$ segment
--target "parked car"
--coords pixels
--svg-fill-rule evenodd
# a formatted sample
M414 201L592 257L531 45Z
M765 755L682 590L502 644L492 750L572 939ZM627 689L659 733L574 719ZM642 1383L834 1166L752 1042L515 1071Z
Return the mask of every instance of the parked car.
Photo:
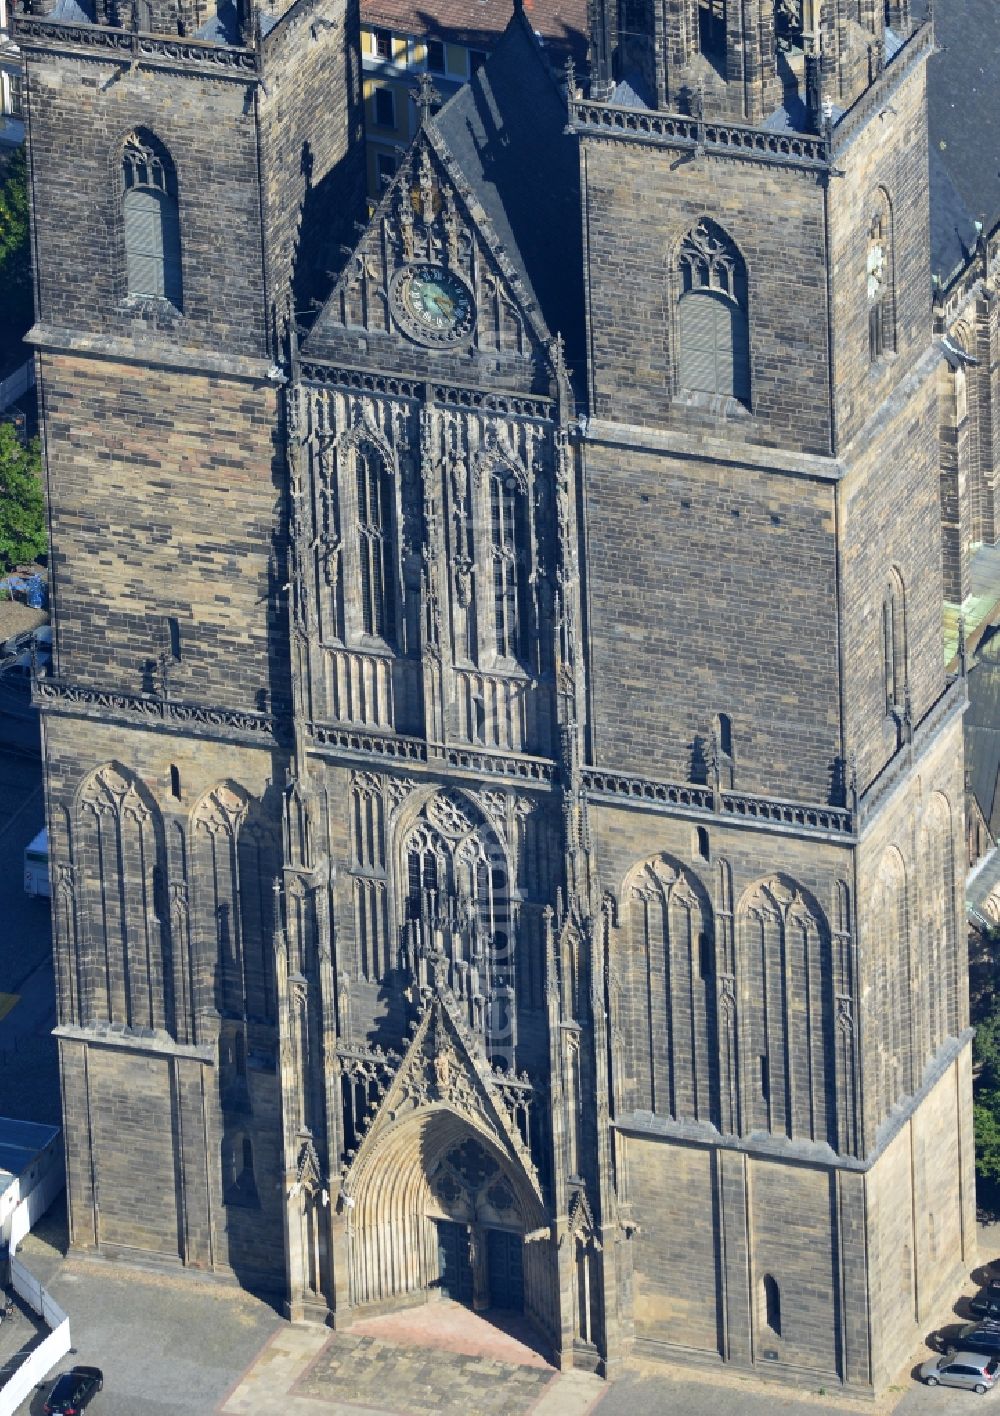
M1000 1357L964 1350L934 1357L923 1364L920 1369L920 1377L928 1385L943 1385L967 1388L983 1395L995 1385L1000 1368Z
M59 1376L43 1407L44 1416L78 1416L90 1403L103 1386L103 1374L99 1368L86 1366L79 1366Z
M961 1327L955 1337L948 1345L946 1349L949 1354L958 1350L978 1352L990 1355L1000 1355L1000 1322L987 1319L982 1319L976 1322L969 1323Z
M991 1280L970 1303L970 1311L977 1317L987 1316L1000 1319L1000 1280Z

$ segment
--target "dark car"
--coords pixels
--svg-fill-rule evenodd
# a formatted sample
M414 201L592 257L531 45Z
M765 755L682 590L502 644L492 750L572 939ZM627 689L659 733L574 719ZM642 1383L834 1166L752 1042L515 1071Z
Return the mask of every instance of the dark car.
M86 1408L103 1385L103 1375L100 1369L94 1367L78 1366L58 1378L43 1407L44 1416L76 1416Z
M961 1327L948 1347L949 1353L959 1349L991 1355L1000 1355L1000 1322L981 1320Z
M970 1303L970 1310L976 1317L988 1317L992 1319L1000 1319L1000 1281L992 1280Z

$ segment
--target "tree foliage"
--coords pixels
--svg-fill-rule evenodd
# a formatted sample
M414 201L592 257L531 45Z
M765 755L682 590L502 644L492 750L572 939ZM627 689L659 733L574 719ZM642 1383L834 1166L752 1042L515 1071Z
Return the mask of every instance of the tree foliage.
M22 351L21 340L32 323L33 305L30 260L29 210L25 148L20 147L0 160L0 373L26 356Z
M11 423L0 423L0 574L18 564L35 560L46 551L46 521L41 479L41 462L38 440L34 439L26 447L22 446Z
M1000 1095L996 1092L986 1092L978 1091L974 1107L974 1123L977 1179L982 1182L995 1194L1000 1186Z

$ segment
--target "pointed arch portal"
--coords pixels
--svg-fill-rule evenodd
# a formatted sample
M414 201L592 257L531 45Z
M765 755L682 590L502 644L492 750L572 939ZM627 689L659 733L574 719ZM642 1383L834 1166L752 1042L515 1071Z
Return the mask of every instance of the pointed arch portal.
M557 1258L536 1173L475 1039L441 996L431 1001L342 1182L341 1211L345 1224L349 1277L348 1306L353 1310L411 1302L420 1294L447 1296L480 1311L489 1308L523 1311L555 1348L559 1324L559 1284Z

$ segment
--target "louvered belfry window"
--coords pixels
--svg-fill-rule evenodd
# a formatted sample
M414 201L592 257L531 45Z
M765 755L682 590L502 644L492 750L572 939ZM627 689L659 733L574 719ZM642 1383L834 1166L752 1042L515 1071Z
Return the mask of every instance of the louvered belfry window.
M680 387L685 391L727 397L750 404L750 362L746 270L738 250L721 228L706 218L684 238L679 255L680 297L678 315L679 356L678 369Z
M152 137L132 133L126 141L123 156L124 201L123 206L128 295L163 298L180 310L182 297L179 217L175 173L168 154Z

